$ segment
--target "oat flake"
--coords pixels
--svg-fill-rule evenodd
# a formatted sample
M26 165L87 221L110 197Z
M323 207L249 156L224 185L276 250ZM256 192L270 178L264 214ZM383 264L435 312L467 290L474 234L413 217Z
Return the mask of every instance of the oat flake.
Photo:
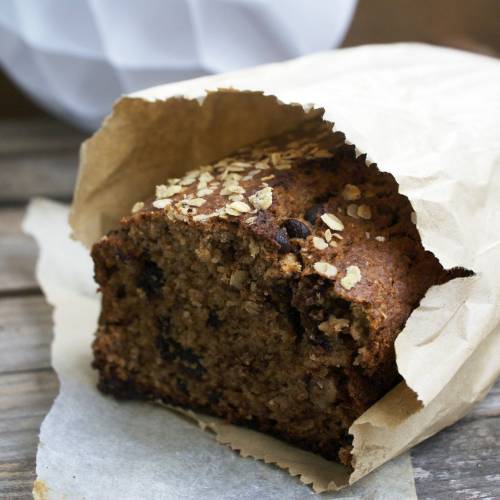
M172 202L172 200L168 199L159 199L161 200L156 200L152 203L153 207L160 209L162 209L171 204Z
M313 244L314 247L318 250L323 250L327 248L328 248L328 243L323 239L319 237L314 236L312 240Z
M135 203L132 208L131 212L134 213L135 213L143 209L144 208L144 204L142 201L138 201L140 202Z
M332 230L337 231L341 231L345 228L342 222L338 217L333 214L329 213L324 213L326 214L321 215L321 220Z
M340 280L340 283L345 289L349 290L355 286L361 279L361 272L358 266L353 265L347 267L345 276Z
M271 206L273 201L272 196L272 187L266 187L256 192L251 196L249 198L250 203L257 209L262 209L266 210Z
M314 269L319 275L329 279L333 279L337 274L337 268L333 265L323 261L319 261L319 262L314 263L313 268L314 266Z

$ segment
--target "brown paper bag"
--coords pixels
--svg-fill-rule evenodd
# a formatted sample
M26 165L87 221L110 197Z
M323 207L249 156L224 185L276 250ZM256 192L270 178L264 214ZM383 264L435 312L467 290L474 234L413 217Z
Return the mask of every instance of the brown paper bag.
M499 374L500 330L500 135L495 121L500 111L500 94L493 82L500 82L500 63L489 59L444 49L407 45L391 47L380 54L375 69L365 57L356 57L356 49L310 56L296 61L150 89L120 100L100 130L82 146L80 170L70 220L76 238L89 245L114 226L136 201L151 195L155 185L197 166L216 161L240 147L294 128L306 120L328 120L384 171L392 173L417 212L417 224L424 246L433 252L447 269L458 265L473 270L476 275L431 288L418 309L414 311L396 342L398 369L405 380L368 410L352 424L354 473L349 474L345 468L263 434L224 423L215 418L189 413L201 425L215 432L217 440L246 455L279 465L318 491L337 489L358 480L375 468L460 418L487 392Z

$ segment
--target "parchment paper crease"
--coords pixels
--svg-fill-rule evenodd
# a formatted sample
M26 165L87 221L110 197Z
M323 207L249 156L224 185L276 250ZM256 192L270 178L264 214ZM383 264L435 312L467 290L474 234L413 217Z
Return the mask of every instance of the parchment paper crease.
M285 63L150 89L119 101L103 128L83 146L80 172L70 220L77 238L89 245L129 211L133 202L151 193L154 185L191 167L216 160L240 146L293 127L305 120L327 119L384 171L390 171L414 206L424 246L436 254L445 267L461 266L475 271L475 277L455 280L430 290L401 333L396 344L398 367L405 381L353 423L355 471L348 480L352 483L398 454L460 418L489 388L499 373L500 325L500 233L497 221L500 215L500 64L493 59L419 45L402 45L364 47L320 54ZM242 454L260 458L286 468L319 491L346 485L347 477L335 466L310 454L300 452L260 434L210 422L220 441L242 450ZM74 308L69 317L78 318L73 301L58 299L56 311ZM43 453L39 451L38 473L41 477ZM79 323L78 327L91 332L93 325ZM63 322L60 327L67 337L70 325ZM98 306L89 298L89 308ZM57 350L53 359L57 369ZM30 231L40 233L32 224ZM205 88L214 91L205 96ZM71 280L65 287L73 289Z

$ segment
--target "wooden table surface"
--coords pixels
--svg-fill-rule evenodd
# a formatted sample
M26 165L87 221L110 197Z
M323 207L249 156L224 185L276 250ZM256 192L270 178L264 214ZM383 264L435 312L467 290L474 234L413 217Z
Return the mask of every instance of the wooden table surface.
M76 174L78 147L84 135L51 118L41 117L0 121L0 498L31 498L31 490L35 475L35 459L39 427L58 391L58 380L50 364L50 346L52 335L51 307L46 302L35 279L34 272L37 250L34 241L22 232L20 226L26 204L31 196L43 196L69 202ZM485 400L475 407L464 419L411 450L416 487L419 499L456 499L500 498L500 383L497 383Z

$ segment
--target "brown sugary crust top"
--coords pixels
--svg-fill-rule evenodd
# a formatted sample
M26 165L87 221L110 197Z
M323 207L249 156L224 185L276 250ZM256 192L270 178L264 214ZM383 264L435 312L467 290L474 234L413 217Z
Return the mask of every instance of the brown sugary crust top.
M372 334L366 348L361 350L361 363L368 372L372 372L392 353L394 340L413 309L430 286L448 279L437 259L423 248L415 223L415 215L407 198L398 193L398 185L390 174L380 172L374 164L367 166L364 155L356 158L353 146L346 145L341 133L332 134L325 123L321 126L306 124L302 129L276 139L243 149L212 165L203 166L179 179L171 179L164 185L156 186L156 198L134 205L131 221L141 214L159 212L171 219L202 225L209 231L215 231L222 225L229 225L252 234L258 241L281 254L291 253L299 258L302 277L315 274L333 282L335 292L339 297L360 305L367 316Z

